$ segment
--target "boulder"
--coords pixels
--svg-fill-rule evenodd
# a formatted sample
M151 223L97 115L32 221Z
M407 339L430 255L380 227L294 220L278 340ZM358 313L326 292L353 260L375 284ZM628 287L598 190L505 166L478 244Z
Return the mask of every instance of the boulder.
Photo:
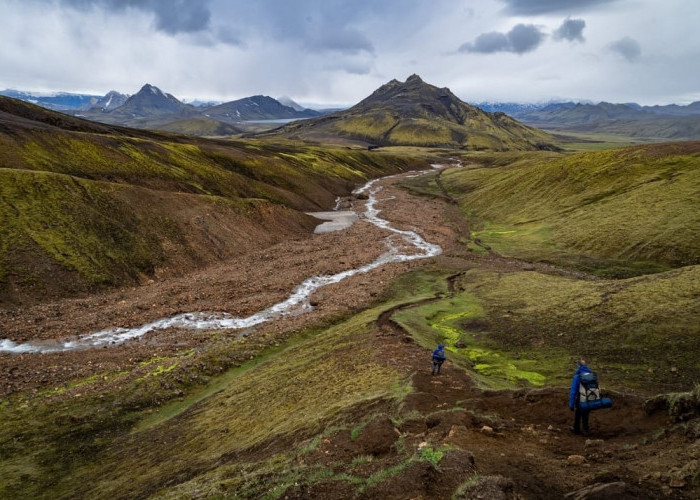
M480 430L481 433L487 435L492 435L494 434L494 430L492 427L485 425L484 424Z

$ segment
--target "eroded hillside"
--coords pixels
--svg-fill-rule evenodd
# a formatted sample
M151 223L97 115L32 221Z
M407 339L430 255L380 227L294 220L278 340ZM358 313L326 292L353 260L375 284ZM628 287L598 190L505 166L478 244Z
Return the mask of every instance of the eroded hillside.
M4 220L0 230L0 301L18 303L85 292L99 288L139 283L158 277L179 275L288 239L311 235L315 222L301 211L330 208L338 194L346 193L359 182L375 176L423 166L426 162L359 151L280 144L200 140L96 124L39 108L22 102L0 97L0 214Z

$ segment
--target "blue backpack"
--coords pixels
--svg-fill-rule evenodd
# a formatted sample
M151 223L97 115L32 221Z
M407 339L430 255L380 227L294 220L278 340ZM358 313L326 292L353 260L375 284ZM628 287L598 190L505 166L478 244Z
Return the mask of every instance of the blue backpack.
M579 374L579 408L583 411L590 411L605 408L609 408L612 406L612 402L610 398L603 398L601 397L596 374L593 372Z

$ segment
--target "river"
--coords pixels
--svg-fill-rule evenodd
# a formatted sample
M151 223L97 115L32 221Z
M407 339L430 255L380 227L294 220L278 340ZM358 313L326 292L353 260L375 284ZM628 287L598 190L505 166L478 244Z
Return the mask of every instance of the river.
M386 238L387 251L372 262L358 268L348 270L332 275L315 276L307 279L295 288L291 295L283 301L247 317L234 317L227 313L197 312L184 313L161 319L133 328L114 327L95 332L77 336L70 339L33 341L17 343L7 339L0 339L0 352L19 353L43 353L113 346L141 337L149 332L171 328L180 328L200 330L231 329L246 329L287 315L298 314L312 309L309 300L310 296L321 287L340 282L354 275L366 273L389 263L428 258L439 255L442 251L440 246L430 243L413 231L400 230L391 226L390 222L380 217L380 211L376 207L378 200L377 196L382 190L382 186L376 186L379 180L398 176L391 176L371 181L352 192L356 194L367 194L368 198L365 208L364 219L380 228L390 231L393 234ZM393 241L392 236L398 236L411 251L402 250ZM428 170L411 174L413 176L420 175L434 170ZM440 169L443 165L433 165L433 169Z

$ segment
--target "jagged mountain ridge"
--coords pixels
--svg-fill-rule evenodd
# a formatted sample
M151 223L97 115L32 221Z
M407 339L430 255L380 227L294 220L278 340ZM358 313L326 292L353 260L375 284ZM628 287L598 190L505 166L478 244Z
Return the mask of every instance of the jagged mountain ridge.
M346 110L303 122L290 124L274 132L293 138L313 140L335 137L367 144L386 145L442 146L477 150L536 149L554 149L554 139L546 133L524 125L503 113L488 113L459 99L447 88L439 88L424 82L418 75L413 75L404 82L392 80L380 87L369 96L356 105Z

